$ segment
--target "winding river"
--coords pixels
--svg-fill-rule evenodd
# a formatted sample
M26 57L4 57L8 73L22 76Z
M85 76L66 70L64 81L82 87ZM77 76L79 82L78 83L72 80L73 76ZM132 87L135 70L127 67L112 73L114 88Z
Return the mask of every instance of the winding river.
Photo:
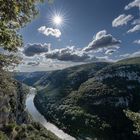
M53 124L48 122L47 121L44 117L44 116L39 113L35 106L33 101L36 93L36 89L34 88L30 88L30 92L27 96L26 101L26 108L32 117L34 121L38 122L44 126L45 128L53 133L59 138L63 140L76 140L75 138L69 135L62 130L57 127Z

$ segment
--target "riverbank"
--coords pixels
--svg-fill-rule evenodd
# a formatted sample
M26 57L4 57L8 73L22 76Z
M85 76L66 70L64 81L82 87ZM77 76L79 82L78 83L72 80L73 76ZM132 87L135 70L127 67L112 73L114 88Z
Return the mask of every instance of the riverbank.
M53 133L58 137L63 140L76 140L75 138L67 134L63 131L61 130L57 127L51 123L47 122L48 121L44 118L45 117L41 115L36 108L33 101L36 93L36 89L35 88L31 88L30 91L31 92L27 95L26 104L26 108L34 120L34 121L38 122L44 126L45 128Z

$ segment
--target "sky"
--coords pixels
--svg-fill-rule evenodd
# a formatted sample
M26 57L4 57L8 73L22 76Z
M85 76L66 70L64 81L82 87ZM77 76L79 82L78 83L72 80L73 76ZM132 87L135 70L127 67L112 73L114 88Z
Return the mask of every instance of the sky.
M79 0L56 0L52 3L48 3L47 0L42 4L37 4L39 11L39 16L35 19L19 32L22 34L24 43L24 48L21 49L19 53L23 58L24 65L23 63L17 68L21 71L39 71L61 69L71 66L94 61L115 61L124 58L136 56L140 56L140 0Z

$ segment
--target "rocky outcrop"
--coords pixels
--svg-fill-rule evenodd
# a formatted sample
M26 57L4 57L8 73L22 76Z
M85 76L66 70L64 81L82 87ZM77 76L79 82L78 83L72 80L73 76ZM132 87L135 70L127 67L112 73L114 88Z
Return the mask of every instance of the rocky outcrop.
M139 69L139 65L125 65L121 66L117 65L114 67L112 66L105 69L97 74L95 77L96 80L102 81L109 78L113 78L117 77L124 78L129 81L138 81L140 84L140 78Z
M6 94L1 92L0 107L1 105L0 116L0 127L2 127L10 123L14 123L15 122L20 125L21 124L25 123L25 124L29 123L30 120L28 115L26 111L25 110L25 103L26 95L28 91L27 92L27 87L17 82L14 82L13 86L16 85L14 88L14 91L12 88L9 94Z

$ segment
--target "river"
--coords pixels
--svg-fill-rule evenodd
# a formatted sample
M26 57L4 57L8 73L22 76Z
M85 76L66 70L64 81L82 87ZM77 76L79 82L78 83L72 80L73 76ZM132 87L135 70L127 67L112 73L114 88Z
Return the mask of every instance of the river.
M47 121L44 117L44 116L39 113L35 106L33 101L36 93L36 89L34 88L30 88L30 92L27 96L26 101L26 108L28 112L29 112L33 119L35 121L43 125L45 128L53 133L59 138L63 140L76 140L75 138L69 135L62 130L58 128L58 127L53 124L49 122L47 122Z

